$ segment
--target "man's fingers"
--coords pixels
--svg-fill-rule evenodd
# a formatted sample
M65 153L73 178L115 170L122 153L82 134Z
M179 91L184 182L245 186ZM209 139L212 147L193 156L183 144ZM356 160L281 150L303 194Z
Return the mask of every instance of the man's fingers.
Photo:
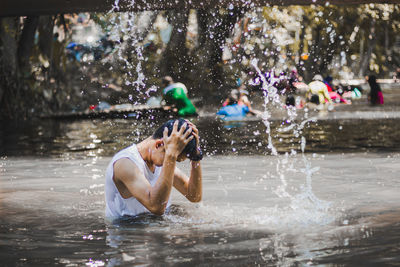
M176 132L178 128L178 124L179 122L180 121L176 120L173 125L173 132Z
M182 134L183 134L187 126L187 123L184 123L181 127L179 133Z
M168 137L168 129L169 128L165 127L163 133L163 138L165 141Z
M192 128L189 128L183 135L184 138L186 139L192 132Z
M192 128L194 133L198 134L198 130L196 126L193 125Z
M189 138L185 139L184 143L187 144L191 141L194 137L192 134Z
M195 136L196 141L196 145L199 146L200 146L200 139L198 134L197 133L193 133L194 138Z
M188 123L191 128L193 128L194 133L195 132L198 132L198 130L196 126L191 122L187 120Z

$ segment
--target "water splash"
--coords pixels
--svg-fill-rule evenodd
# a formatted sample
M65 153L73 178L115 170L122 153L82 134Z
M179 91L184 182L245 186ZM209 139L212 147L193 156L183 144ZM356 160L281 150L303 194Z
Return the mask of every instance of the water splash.
M264 98L264 111L262 115L262 120L266 127L266 132L268 136L268 147L271 151L272 155L276 155L278 154L276 149L273 144L272 140L271 131L271 124L269 120L271 116L268 107L269 102L272 101L272 103L280 103L279 97L277 93L277 89L272 85L277 81L272 75L270 82L269 83L258 67L258 60L254 58L251 62L251 63L256 70L259 76L262 81L262 87Z
M288 199L290 203L287 207L276 210L265 210L261 213L256 214L283 214L291 221L298 221L300 224L310 222L324 223L330 204L317 198L312 191L312 174L319 168L313 168L305 155L306 140L302 135L300 143L304 168L299 172L305 175L305 183L300 189L300 193L296 194L290 192L288 188L290 184L287 178L288 166L292 157L296 155L295 150L290 154L286 154L284 158L277 163L276 168L277 176L281 183L274 191L279 198ZM142 92L142 89L146 87L144 82L146 78L143 72L142 62L144 62L143 50L141 44L141 38L135 34L141 32L137 24L141 16L131 13L114 14L114 19L112 20L113 28L111 35L124 40L120 45L117 51L117 59L122 62L126 70L125 85L132 87L138 94L148 96L150 91ZM281 97L278 89L274 86L287 78L281 75L277 77L274 75L275 69L263 74L258 66L258 60L254 58L251 63L262 82L263 101L264 111L262 114L262 120L266 128L266 132L268 137L268 143L267 147L273 156L278 156L278 152L275 146L274 146L271 121L273 109L278 109L285 110L287 114L286 126L278 129L278 132L284 132L293 131L294 137L300 137L303 129L308 123L317 120L314 118L307 118L299 123L296 122L298 118L297 110L293 107L283 108ZM136 54L137 64L132 64L125 56L125 52L131 47ZM256 215L248 217L258 222L271 223L275 218ZM115 0L113 10L118 10L119 0ZM278 216L280 221L284 219L280 216Z
M139 22L145 21L146 26L149 22L150 24L148 17L154 14L151 12L143 12L139 14L136 14L132 12L123 12L113 13L113 11L119 10L119 0L116 0L113 7L109 13L111 25L109 35L111 40L112 40L117 44L114 55L108 59L109 63L119 66L124 73L123 79L124 81L124 85L132 90L130 95L149 97L143 90L146 86L145 82L146 78L143 72L143 63L145 60L142 41L146 33L145 26L140 25ZM128 101L136 101L133 98ZM137 105L137 102L132 103ZM133 2L129 4L133 5Z
M300 193L296 194L289 193L288 188L288 182L286 178L286 174L287 170L286 166L289 160L290 155L286 152L284 160L279 160L276 166L276 170L281 183L274 192L280 198L286 198L290 200L288 208L291 216L294 213L297 217L289 216L291 220L295 219L299 223L307 224L316 222L320 224L324 224L332 222L335 219L328 213L332 203L320 199L316 197L312 190L312 174L319 170L319 167L312 167L310 162L305 155L306 141L305 137L301 135L304 127L310 122L316 122L316 117L307 118L299 123L296 122L298 115L295 107L289 107L284 110L286 110L289 126L278 128L277 132L285 132L292 131L295 137L301 137L300 145L303 163L305 167L300 170L305 176L305 185L300 186ZM268 136L268 148L273 156L279 155L273 144L271 130L271 124L270 120L271 116L270 105L281 110L283 106L277 89L274 85L280 82L283 76L275 77L273 69L269 73L263 74L259 68L257 59L253 59L251 63L260 78L262 82L262 87L264 98L264 111L261 119L266 127L266 132ZM269 221L262 215L259 219L264 222ZM291 155L296 155L296 151L292 151ZM285 213L286 217L290 214Z

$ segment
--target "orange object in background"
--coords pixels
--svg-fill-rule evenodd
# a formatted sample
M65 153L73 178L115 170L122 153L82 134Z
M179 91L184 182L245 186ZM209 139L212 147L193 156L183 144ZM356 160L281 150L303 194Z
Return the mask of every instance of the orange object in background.
M309 56L308 54L302 54L301 57L302 60L308 60Z

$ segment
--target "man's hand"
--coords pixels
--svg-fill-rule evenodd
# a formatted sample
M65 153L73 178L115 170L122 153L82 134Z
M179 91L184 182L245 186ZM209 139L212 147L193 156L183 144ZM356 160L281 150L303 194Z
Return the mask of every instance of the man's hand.
M168 136L168 128L165 128L163 134L163 140L165 148L165 151L166 155L172 156L176 158L180 155L185 147L194 137L191 133L193 128L188 129L185 133L185 129L187 128L187 123L184 123L181 127L179 131L178 130L178 121L177 119L174 123L172 132L170 136Z
M196 126L191 122L187 120L186 120L191 129L192 129L192 133L196 140L196 144L198 148L200 146L199 133L199 132Z
M175 168L174 183L175 188L185 196L189 201L193 202L197 202L201 201L202 197L202 170L200 161L193 161L192 159L191 164L190 178L177 168ZM196 139L197 145L199 148L199 133L197 128L194 124L187 120L188 125L192 130L192 135ZM197 153L201 153L199 149L197 149Z

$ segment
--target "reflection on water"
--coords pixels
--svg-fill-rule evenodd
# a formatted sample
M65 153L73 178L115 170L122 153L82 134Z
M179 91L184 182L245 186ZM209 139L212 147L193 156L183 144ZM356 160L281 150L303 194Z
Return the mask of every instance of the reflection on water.
M379 265L398 262L400 246L400 203L398 175L400 171L399 154L392 153L343 154L307 155L309 162L321 168L313 174L312 188L315 195L322 200L330 203L329 209L314 207L309 200L301 197L307 184L302 156L216 156L204 159L204 197L202 203L197 204L189 203L179 194L174 191L173 200L174 206L166 216L143 216L112 222L104 221L104 171L110 157L93 157L77 159L55 158L9 158L0 160L0 257L4 266L26 265L33 266L56 265L120 266L145 265L259 265L287 266L313 264ZM279 196L279 189L282 185L281 175L285 176L287 196ZM187 170L188 164L180 163L180 167Z
M52 156L68 158L92 156L111 156L117 151L152 134L155 128L164 121L142 120L95 120L65 121L44 120L16 126L4 124L0 127L0 156L18 156L22 155L35 156ZM285 132L281 130L291 125L281 121L273 121L271 126L274 147L280 152L289 152L293 149L300 151L300 136L303 135L307 141L306 152L355 152L400 151L400 120L396 118L382 119L348 119L344 118L340 120L320 120L306 123L304 128L296 137L292 131ZM240 122L224 122L212 117L202 117L192 120L199 128L205 152L209 155L232 154L230 155L267 154L271 152L267 149L268 139L264 125L260 119L253 119Z

